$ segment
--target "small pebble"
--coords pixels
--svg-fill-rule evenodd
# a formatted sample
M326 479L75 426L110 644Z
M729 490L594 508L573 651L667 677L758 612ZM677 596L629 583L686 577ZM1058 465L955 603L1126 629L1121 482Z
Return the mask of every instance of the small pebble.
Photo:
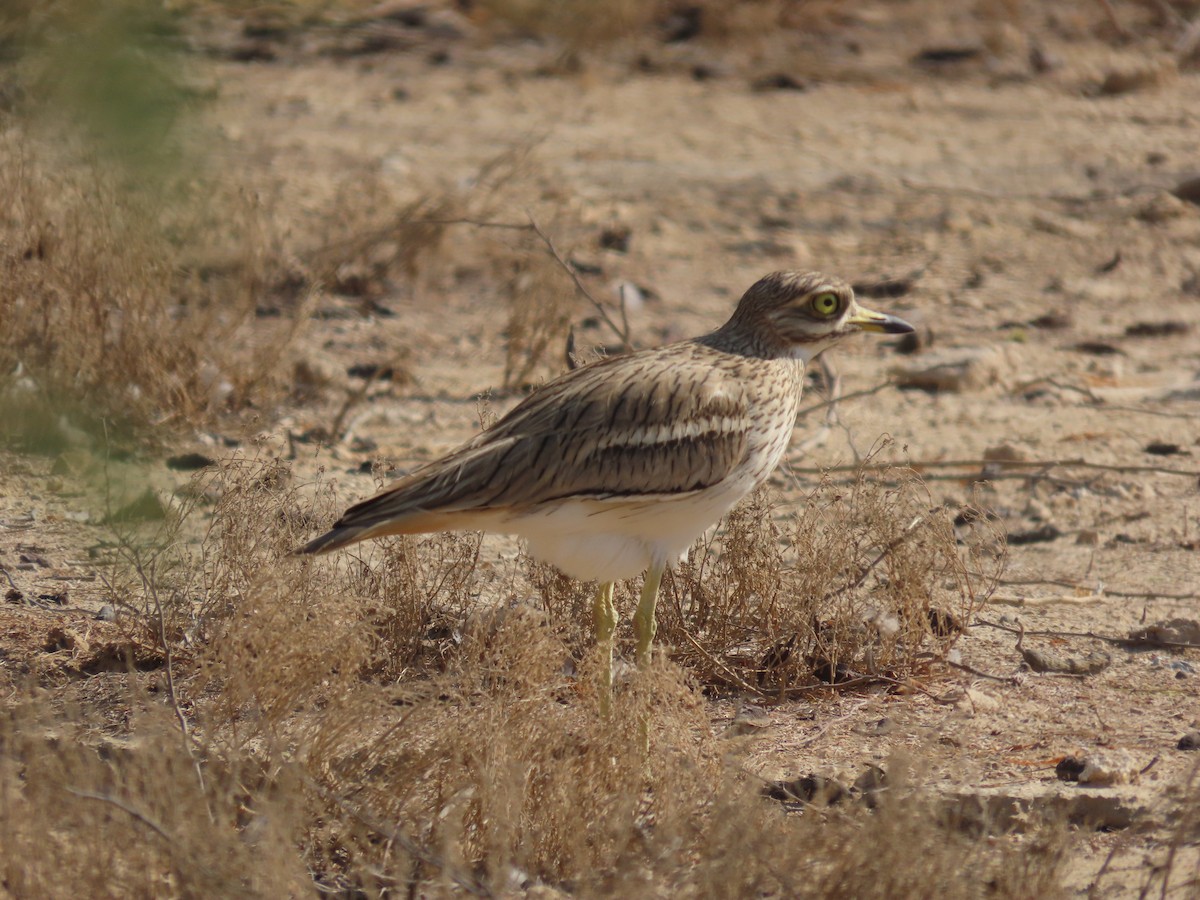
M1110 96L1161 87L1178 79L1178 68L1172 59L1155 64L1151 64L1120 70L1115 70L1108 73L1098 88L1098 94Z
M1174 187L1170 192L1176 197L1185 201L1200 205L1200 177L1193 177L1181 182Z

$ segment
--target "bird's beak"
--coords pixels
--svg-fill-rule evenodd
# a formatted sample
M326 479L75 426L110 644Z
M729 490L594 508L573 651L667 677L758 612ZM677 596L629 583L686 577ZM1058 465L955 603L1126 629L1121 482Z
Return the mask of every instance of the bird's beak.
M858 307L852 315L847 318L847 324L857 326L859 330L869 332L891 334L900 334L909 333L915 330L913 326L900 318L861 307Z

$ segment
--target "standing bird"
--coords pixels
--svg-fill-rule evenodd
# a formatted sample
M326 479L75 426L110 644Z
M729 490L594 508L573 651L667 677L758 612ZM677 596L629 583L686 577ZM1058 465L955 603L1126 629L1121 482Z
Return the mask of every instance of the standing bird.
M320 554L379 536L476 529L521 536L530 553L576 579L600 581L593 608L597 639L607 656L602 676L602 706L611 694L613 637L618 617L613 602L613 582L647 572L634 619L638 666L648 663L655 630L655 604L663 570L685 555L691 543L773 472L789 443L801 396L805 364L842 339L858 331L897 334L914 330L906 321L860 307L846 281L819 273L776 272L759 280L741 298L731 318L720 328L702 337L599 361L568 372L542 386L473 440L347 510L330 531L297 551Z

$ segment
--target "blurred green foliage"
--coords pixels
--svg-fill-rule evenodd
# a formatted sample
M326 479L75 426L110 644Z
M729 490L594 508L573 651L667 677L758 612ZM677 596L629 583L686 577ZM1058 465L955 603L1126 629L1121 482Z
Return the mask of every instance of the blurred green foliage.
M186 50L179 15L150 0L16 0L0 14L0 58L9 60L7 80L18 85L16 112L36 125L64 128L82 140L79 145L86 156L95 153L126 168L136 184L163 183L185 165L185 140L180 128L196 94L185 86Z

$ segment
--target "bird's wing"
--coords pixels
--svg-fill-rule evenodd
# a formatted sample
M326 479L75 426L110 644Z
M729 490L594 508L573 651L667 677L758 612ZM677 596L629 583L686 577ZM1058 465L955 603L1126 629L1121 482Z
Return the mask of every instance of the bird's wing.
M718 484L746 457L750 419L746 390L730 372L683 344L675 354L641 353L609 359L568 373L542 387L474 440L346 511L328 538L340 529L350 540L314 541L307 550L324 550L382 533L446 528L446 514L525 508L570 497L609 498L688 493Z
M667 356L660 351L619 357L573 372L538 391L476 440L480 446L511 441L481 491L487 505L520 506L576 496L607 497L685 493L720 483L745 458L750 424L747 394L740 381L686 344Z

